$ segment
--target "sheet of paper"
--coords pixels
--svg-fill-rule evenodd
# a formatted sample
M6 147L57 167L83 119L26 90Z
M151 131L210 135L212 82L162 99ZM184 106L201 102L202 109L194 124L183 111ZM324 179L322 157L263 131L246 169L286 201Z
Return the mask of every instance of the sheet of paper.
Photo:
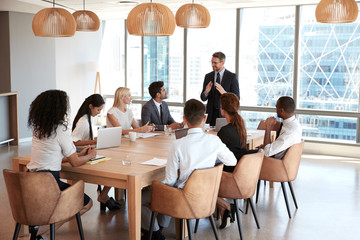
M163 135L163 133L137 133L136 136L138 138L144 138L153 137L159 135Z
M140 164L148 165L161 166L166 164L167 163L167 159L165 159L153 158L153 159L143 162Z

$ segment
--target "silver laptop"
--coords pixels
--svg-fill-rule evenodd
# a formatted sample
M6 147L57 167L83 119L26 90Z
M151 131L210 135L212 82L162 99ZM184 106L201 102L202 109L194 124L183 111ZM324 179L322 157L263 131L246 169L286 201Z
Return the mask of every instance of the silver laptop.
M215 126L215 130L216 132L220 131L220 129L224 126L228 124L226 120L226 118L217 118L216 121Z
M102 149L107 148L120 146L121 142L122 132L122 127L113 127L109 128L103 128L98 130L97 143L96 148L98 149Z

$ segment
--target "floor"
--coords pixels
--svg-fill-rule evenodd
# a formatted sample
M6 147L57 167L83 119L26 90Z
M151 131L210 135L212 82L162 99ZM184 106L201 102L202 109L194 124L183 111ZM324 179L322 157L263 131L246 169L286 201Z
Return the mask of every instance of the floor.
M265 188L262 184L258 203L256 207L261 229L257 229L251 214L241 216L244 239L262 239L266 240L279 239L301 240L306 239L360 239L360 230L359 226L360 214L360 159L304 154L297 179L293 183L298 203L300 209L296 210L291 201L290 206L293 217L289 219L287 213L280 184L276 183L273 189L269 189L269 183ZM101 212L96 201L96 185L86 184L85 191L95 200L93 208L82 217L86 240L105 239L128 239L127 210L121 210L117 212ZM1 221L0 230L0 239L12 239L14 225L1 170L0 177L0 217ZM5 145L0 146L0 168L12 169L12 157L30 154L31 143L22 143L21 145L9 147ZM76 221L71 221L56 231L56 239L61 240L79 239ZM193 235L195 239L214 239L209 220L201 220L198 233ZM224 230L219 229L220 239L239 239L237 224L233 224ZM175 239L175 233L173 220L171 226L163 231L167 239ZM26 235L19 239L29 239Z

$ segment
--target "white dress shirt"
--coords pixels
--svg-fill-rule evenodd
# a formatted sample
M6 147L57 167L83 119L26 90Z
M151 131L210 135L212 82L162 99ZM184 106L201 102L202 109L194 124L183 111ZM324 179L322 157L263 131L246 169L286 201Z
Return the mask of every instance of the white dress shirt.
M188 135L175 141L172 145L169 152L166 168L166 172L165 183L171 186L175 186L179 188L183 188L188 178L193 171L193 170L214 167L216 161L218 160L228 166L235 166L237 163L235 156L217 136L209 134L204 134L201 128L192 128L188 130ZM178 170L180 170L180 175L178 180Z
M124 112L123 112L119 109L117 107L113 107L109 109L107 113L110 114L114 115L114 116L117 120L121 126L123 130L126 130L131 129L131 126L134 116L131 110L127 108L128 109ZM106 125L108 127L113 127L107 116Z
M214 76L214 85L215 83L217 78L217 74L220 74L220 85L222 81L222 80L225 70L225 68L223 68L220 72L216 72L216 74Z
M301 142L302 138L302 129L301 125L297 119L293 116L283 121L283 125L280 132L279 136L273 143L267 144L264 148L264 152L266 157L273 156L276 158L280 159L284 156L287 149L293 145Z
M66 129L63 125L59 124L56 130L56 133L51 136L47 138L39 139L33 135L32 142L31 155L31 159L29 164L26 165L29 170L37 170L35 171L43 170L60 171L63 157L68 157L77 151L75 147L70 133L70 129Z
M90 131L88 118L87 114L85 114L79 119L74 130L72 131L71 135L74 142L88 140L93 140L91 139L90 138ZM93 138L95 138L97 136L96 132L97 134L96 128L91 124L93 134ZM94 117L91 116L91 123L95 122L94 121Z
M157 108L159 115L160 117L161 115L160 107L161 103L159 103L153 99L152 99L154 103Z

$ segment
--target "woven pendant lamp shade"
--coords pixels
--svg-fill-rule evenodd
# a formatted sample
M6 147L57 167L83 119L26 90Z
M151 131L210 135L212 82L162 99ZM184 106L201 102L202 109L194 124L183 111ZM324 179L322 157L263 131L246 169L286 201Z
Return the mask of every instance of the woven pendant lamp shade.
M169 8L162 4L156 3L142 3L133 8L128 15L127 20L127 27L129 34L139 36L168 36L173 34L175 30L175 19L174 15Z
M176 22L177 26L185 28L205 28L209 26L210 22L210 15L208 10L203 6L199 4L195 4L193 3L191 4L186 4L180 7L176 13Z
M357 3L353 0L321 0L317 6L315 14L318 22L323 23L329 23L333 24L340 23L350 23L356 21L358 14L358 8Z
M32 23L32 28L35 36L44 37L70 37L74 35L76 30L76 23L71 13L66 10L62 8L46 8L39 11L34 17Z
M96 31L99 29L100 25L100 21L98 17L94 12L86 10L81 10L74 12L73 15L76 22L77 28L76 26L76 31Z

